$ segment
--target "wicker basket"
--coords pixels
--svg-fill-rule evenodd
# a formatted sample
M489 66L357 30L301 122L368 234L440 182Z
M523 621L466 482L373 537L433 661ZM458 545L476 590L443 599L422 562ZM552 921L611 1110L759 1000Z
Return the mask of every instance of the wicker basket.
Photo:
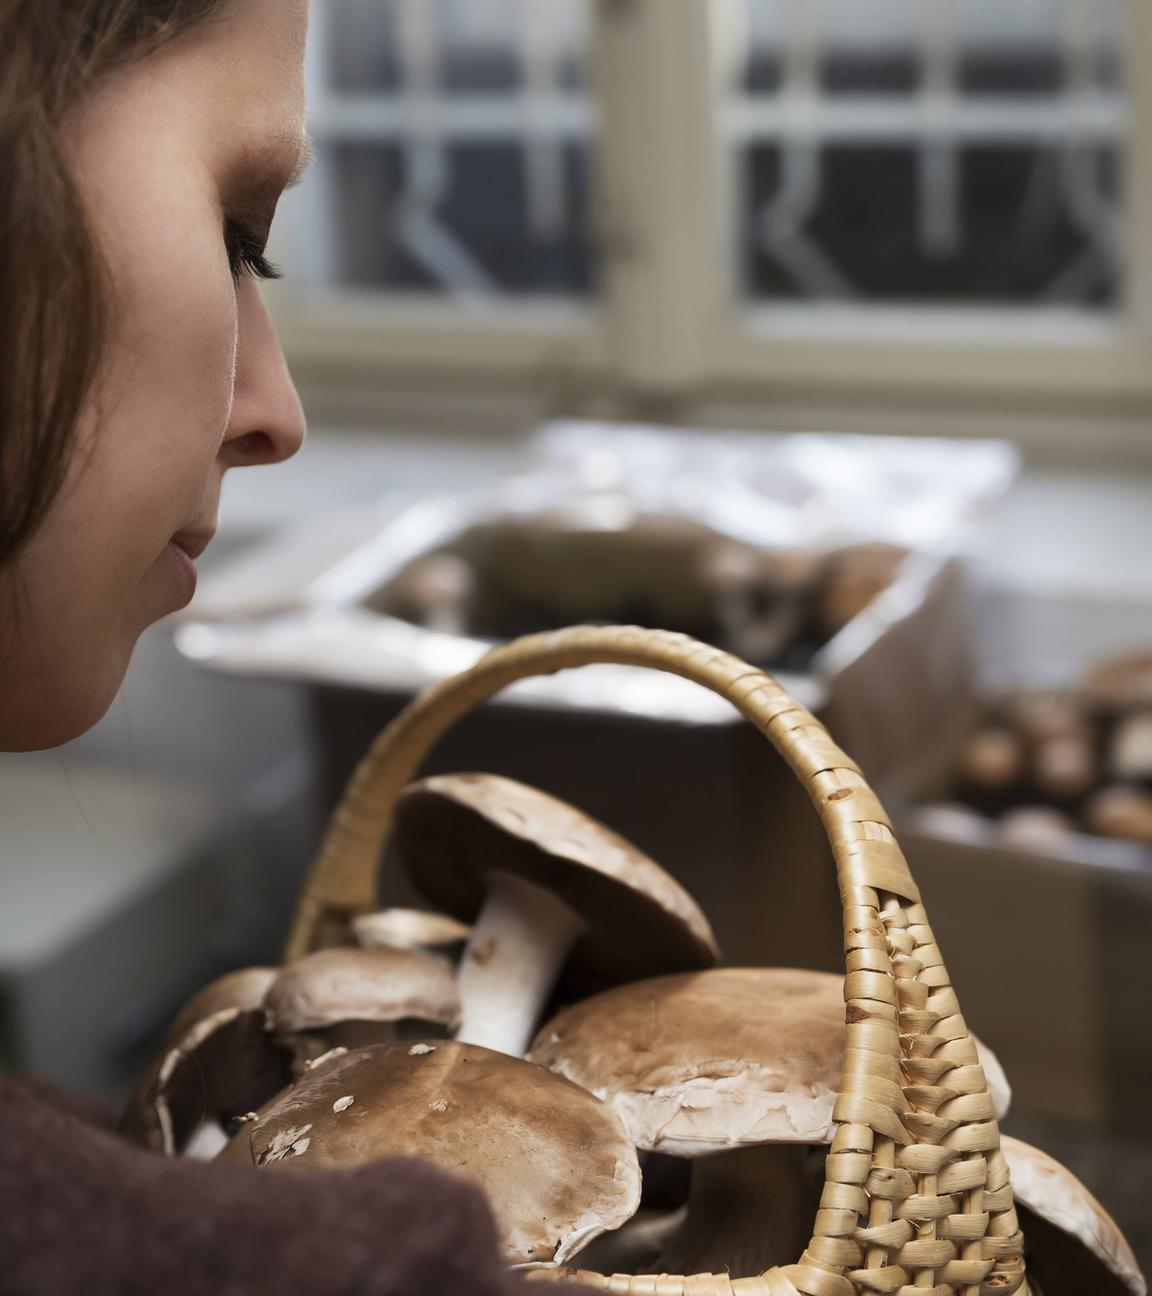
M582 627L523 638L495 649L470 670L424 691L381 735L352 778L303 893L288 952L294 957L331 941L352 913L374 907L377 869L395 800L442 733L473 707L519 679L598 662L662 669L697 682L727 699L770 740L806 788L824 826L835 858L844 917L847 1039L824 1188L812 1238L799 1262L754 1278L604 1275L552 1270L547 1277L577 1279L619 1296L833 1296L987 1296L1028 1291L1009 1174L983 1072L910 873L883 809L858 769L816 719L762 672L728 654L680 635L628 627Z

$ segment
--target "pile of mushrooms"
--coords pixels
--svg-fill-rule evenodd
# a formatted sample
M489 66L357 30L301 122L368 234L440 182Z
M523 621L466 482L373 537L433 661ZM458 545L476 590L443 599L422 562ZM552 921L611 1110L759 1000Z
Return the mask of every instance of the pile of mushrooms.
M948 802L922 816L930 827L934 818L946 833L985 839L990 832L1007 845L1040 850L1065 848L1077 832L1152 846L1152 695L1139 668L1144 659L1126 659L1098 663L1089 669L1080 687L1063 692L1019 692L987 702L980 720L958 751L954 784Z
M644 1274L722 1272L738 1279L796 1259L808 1239L820 1196L845 1036L842 978L800 969L715 967L719 953L706 918L682 886L635 846L573 807L523 784L485 773L426 778L405 790L396 807L391 845L400 866L437 912L391 909L354 918L345 944L311 953L278 969L251 968L216 980L181 1010L124 1117L124 1133L166 1155L215 1155L263 1173L415 1154L479 1182L488 1193L509 1264ZM1036 1150L1005 1140L1023 1210L1035 1224L1033 1293L1144 1293L1143 1281L1121 1235L1080 1183ZM997 1117L1007 1111L1010 1091L993 1054L976 1045Z
M727 535L700 521L680 515L643 512L624 500L577 499L562 509L500 519L465 528L449 544L413 559L368 601L374 609L435 632L498 639L584 621L629 622L688 632L720 645L753 662L804 670L815 651L837 634L894 581L909 551L887 542L856 543L835 548L763 545Z

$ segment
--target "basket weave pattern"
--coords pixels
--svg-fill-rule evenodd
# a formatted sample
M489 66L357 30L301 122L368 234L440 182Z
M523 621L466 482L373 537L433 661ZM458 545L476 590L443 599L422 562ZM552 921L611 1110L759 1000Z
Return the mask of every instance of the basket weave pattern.
M395 800L441 734L470 709L518 679L600 662L651 667L683 676L723 696L768 738L806 788L824 826L835 858L844 918L846 1041L834 1136L813 1235L799 1262L754 1278L732 1280L725 1275L635 1276L553 1271L540 1277L574 1278L619 1296L863 1296L988 1296L1028 1291L1009 1175L984 1075L910 872L884 811L854 762L833 742L824 727L767 675L737 658L678 634L627 627L581 627L522 638L492 651L473 668L422 693L378 739L350 782L305 889L288 951L291 958L326 942L331 923L375 905L375 879Z

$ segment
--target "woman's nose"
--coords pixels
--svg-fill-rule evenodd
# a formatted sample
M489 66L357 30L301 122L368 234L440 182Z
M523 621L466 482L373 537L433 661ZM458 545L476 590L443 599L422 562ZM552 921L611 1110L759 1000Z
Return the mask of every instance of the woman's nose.
M288 459L300 449L307 431L304 414L274 329L256 282L245 278L238 287L238 335L235 385L231 419L218 455L225 468L273 464Z

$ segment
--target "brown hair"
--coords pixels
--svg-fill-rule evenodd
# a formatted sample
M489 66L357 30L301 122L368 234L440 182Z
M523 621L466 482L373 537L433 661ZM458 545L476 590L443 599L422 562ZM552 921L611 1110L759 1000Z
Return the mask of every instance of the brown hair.
M105 297L101 263L59 143L59 130L66 115L105 73L143 56L220 11L227 0L0 0L0 569L17 554L42 520L64 481L74 428L99 362L105 325Z

